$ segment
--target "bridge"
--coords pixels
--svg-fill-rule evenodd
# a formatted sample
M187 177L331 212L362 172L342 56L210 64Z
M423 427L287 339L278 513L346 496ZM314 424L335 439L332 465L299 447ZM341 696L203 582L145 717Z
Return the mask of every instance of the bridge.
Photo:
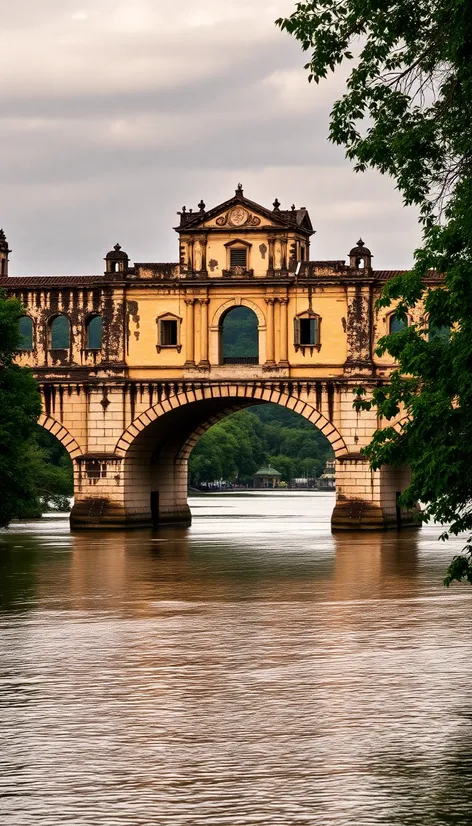
M408 483L408 469L386 467L374 472L360 453L379 424L375 412L354 412L353 388L361 382L368 388L387 380L393 364L375 354L377 340L398 324L394 309L377 310L375 303L384 282L396 272L373 269L371 252L360 239L347 256L327 261L309 260L314 230L305 207L283 210L277 199L269 209L247 199L240 185L229 200L208 210L202 200L195 212L184 207L178 216L179 262L133 264L118 243L106 256L104 275L12 277L8 272L10 250L3 232L0 236L0 288L22 300L26 312L20 323L23 347L18 361L33 368L44 401L40 424L54 435L70 454L74 468L74 502L70 524L75 528L108 528L191 523L187 499L187 464L190 453L202 434L217 421L237 410L269 402L294 410L322 431L331 444L336 460L336 501L332 517L333 530L365 530L412 524L412 515L398 508L398 495ZM235 309L243 307L254 316L258 343L253 357L233 357L225 352L224 325Z

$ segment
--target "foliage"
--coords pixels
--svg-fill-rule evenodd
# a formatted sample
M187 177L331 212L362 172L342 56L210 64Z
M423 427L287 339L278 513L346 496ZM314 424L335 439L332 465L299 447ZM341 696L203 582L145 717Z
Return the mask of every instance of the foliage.
M223 352L225 357L258 357L258 318L251 309L241 306L230 310L225 317L223 321L222 340L223 338Z
M34 499L20 512L15 515L21 518L31 518L36 517L49 510L68 511L70 507L70 500L73 494L73 473L72 462L66 450L53 435L38 426L35 431L29 454L34 473Z
M398 431L391 427L377 432L366 452L374 468L386 463L411 465L412 483L402 498L405 507L419 499L427 503L423 516L449 526L443 536L472 530L472 480L470 474L472 443L472 386L469 378L472 364L472 61L472 17L468 0L312 0L298 3L292 17L276 22L300 41L303 50L311 52L308 64L309 79L317 83L346 60L351 66L345 94L335 104L331 115L330 140L343 146L359 172L371 167L393 176L406 204L417 206L423 227L423 247L416 251L413 271L389 281L379 302L382 307L398 301L400 317L424 300L423 319L381 340L378 353L389 353L398 364L389 385L377 387L371 400L362 388L358 390L357 407L366 409L373 405L387 421L401 414L405 417ZM472 583L471 542L469 538L463 555L452 562L444 582L465 579ZM431 270L445 274L441 290L431 285ZM442 329L443 335L427 334Z
M14 358L18 350L19 342L18 322L23 313L21 303L15 299L6 299L4 294L0 292L0 527L6 526L21 508L34 497L35 478L29 455L31 439L41 408L40 396L31 371L14 363Z
M253 476L260 467L269 463L281 473L283 482L289 482L296 477L321 475L327 459L333 454L326 437L305 419L289 410L273 405L263 405L233 414L216 424L203 435L190 457L190 481L192 485L222 481L243 484L252 484Z

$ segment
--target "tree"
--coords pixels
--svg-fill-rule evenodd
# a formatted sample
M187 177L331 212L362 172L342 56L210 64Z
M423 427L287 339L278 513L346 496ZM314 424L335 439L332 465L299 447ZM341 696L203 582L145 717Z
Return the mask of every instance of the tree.
M309 80L317 83L346 61L351 67L345 93L332 107L329 139L345 148L357 171L373 167L393 177L405 203L417 206L423 229L423 245L416 253L412 272L388 282L379 303L383 306L399 301L397 314L404 318L408 309L424 302L424 320L380 340L379 353L388 352L398 364L388 385L377 387L370 399L360 387L357 400L358 408L376 406L381 416L390 421L402 412L406 416L398 431L391 427L378 431L366 452L374 469L384 464L410 464L413 480L401 499L407 508L419 499L426 504L422 519L434 519L448 527L442 537L472 530L472 384L470 380L472 361L472 16L468 0L312 0L298 3L292 16L276 23L299 40L304 51L311 53L307 65ZM462 555L453 559L444 582L465 579L472 583L472 544L470 536ZM440 290L425 286L425 280L432 270L445 275Z
M306 474L306 462L316 475L322 474L327 458L332 457L332 449L326 437L308 421L292 411L278 406L269 404L234 413L212 427L203 435L191 455L189 464L190 482L197 485L221 480L251 485L254 475L261 466L270 464L282 473L282 480L289 483L292 478Z
M31 371L14 363L14 358L18 351L20 340L18 324L23 312L20 302L15 299L6 299L4 293L0 292L0 527L5 527L20 510L35 498L35 485L34 470L30 458L31 438L41 411L41 402L39 392Z

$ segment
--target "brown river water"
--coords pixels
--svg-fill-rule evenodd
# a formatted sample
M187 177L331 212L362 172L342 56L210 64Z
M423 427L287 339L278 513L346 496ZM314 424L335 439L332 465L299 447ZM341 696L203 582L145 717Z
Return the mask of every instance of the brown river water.
M380 534L331 535L328 522L334 499L331 494L282 492L273 494L208 495L191 499L194 521L191 529L70 534L66 517L52 516L0 532L0 826L150 826L231 826L315 824L319 826L433 826L437 824L472 824L472 587L465 585L443 588L444 568L461 542L438 543L438 528Z

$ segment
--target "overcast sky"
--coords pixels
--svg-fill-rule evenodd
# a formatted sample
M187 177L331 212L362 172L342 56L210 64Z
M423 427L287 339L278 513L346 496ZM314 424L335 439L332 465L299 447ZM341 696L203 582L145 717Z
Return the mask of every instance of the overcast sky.
M308 84L303 65L306 59L295 41L274 26L274 19L294 9L294 0L83 0L0 0L1 147L0 222L13 249L10 274L82 274L103 272L103 255L119 240L133 261L177 261L176 211L184 204L194 208L202 197L209 208L229 198L240 181L248 197L269 207L277 196L284 207L307 206L316 231L311 258L343 258L361 235L372 249L377 269L409 266L419 235L414 211L404 209L391 181L374 174L354 175L340 148L327 143L329 106L342 89L342 76L318 86Z

